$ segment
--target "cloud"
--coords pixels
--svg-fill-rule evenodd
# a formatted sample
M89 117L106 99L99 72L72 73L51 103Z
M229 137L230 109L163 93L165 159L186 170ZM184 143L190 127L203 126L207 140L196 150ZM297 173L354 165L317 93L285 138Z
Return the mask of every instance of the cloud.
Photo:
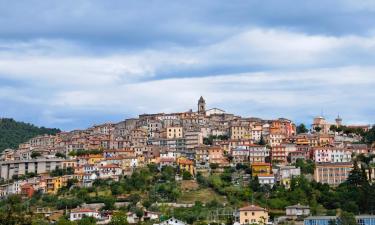
M308 121L323 110L330 118L338 113L350 121L373 123L374 107L369 103L374 97L373 87L375 80L375 27L372 22L375 18L371 1L332 1L304 2L296 6L293 1L221 1L192 2L160 1L68 1L51 3L34 0L25 3L0 1L0 106L4 115L47 125L69 129L83 127L106 120L117 120L143 113L183 111L195 107L197 98L201 95L206 97L210 106L220 107L237 114L270 118L281 116L301 121Z

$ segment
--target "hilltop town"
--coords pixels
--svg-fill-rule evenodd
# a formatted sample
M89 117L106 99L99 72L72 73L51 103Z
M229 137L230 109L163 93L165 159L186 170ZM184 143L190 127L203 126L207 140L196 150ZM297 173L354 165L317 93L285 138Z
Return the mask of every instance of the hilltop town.
M215 223L238 224L304 223L308 225L316 225L318 220L324 225L336 220L339 211L354 213L357 221L375 221L375 216L364 215L375 213L375 167L374 126L345 124L339 116L331 123L321 116L313 119L311 126L298 125L286 118L271 119L247 118L232 114L218 108L207 109L205 99L201 96L197 104L197 110L175 113L144 114L120 122L95 125L86 129L34 137L14 149L6 149L0 155L0 196L4 202L14 197L28 203L27 212L44 221L71 224L90 218L98 224L211 224ZM357 191L359 196L353 196L352 191ZM114 223L121 220L125 223ZM370 225L364 222L360 225Z

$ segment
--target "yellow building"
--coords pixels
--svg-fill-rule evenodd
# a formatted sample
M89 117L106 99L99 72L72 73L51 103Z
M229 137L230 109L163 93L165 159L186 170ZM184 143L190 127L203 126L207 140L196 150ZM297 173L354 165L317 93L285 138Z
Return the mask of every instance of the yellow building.
M56 194L60 188L65 187L67 184L67 177L61 176L59 177L50 177L46 179L46 183L47 187L46 186L47 193L52 194Z
M271 168L272 169L271 165L272 164L259 162L255 163L255 162L251 164L252 174L252 176L256 176L260 174L271 174L272 172Z
M267 223L269 218L267 210L261 207L254 205L250 205L239 209L239 215L240 223L241 225L252 224L265 224Z
M192 175L194 176L195 174L195 169L194 162L191 160L190 160L182 157L177 159L177 164L181 172L182 171L187 171Z
M250 139L251 137L250 127L248 126L231 126L230 129L230 135L231 139L237 140L242 139Z
M104 159L103 155L99 154L94 154L96 155L89 155L88 158L88 164L93 165L91 164L95 164L103 160Z
M334 136L333 135L325 134L322 134L318 135L318 140L319 146L325 146L333 144L334 140Z
M167 137L168 139L181 138L183 137L183 131L182 127L178 127L180 126L176 127L168 127L167 130Z

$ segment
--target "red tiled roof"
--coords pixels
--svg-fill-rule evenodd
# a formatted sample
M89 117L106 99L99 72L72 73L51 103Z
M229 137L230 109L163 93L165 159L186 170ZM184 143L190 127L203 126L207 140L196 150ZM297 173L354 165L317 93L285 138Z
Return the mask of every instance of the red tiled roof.
M271 164L270 163L258 162L254 162L250 165L255 166L271 166Z
M80 208L78 209L74 209L73 208L72 213L78 213L93 212L97 212L97 211L90 209Z
M242 211L265 211L267 210L263 208L255 205L250 205L243 207L238 210Z
M173 158L160 158L160 162L175 162L175 159Z
M106 165L100 167L102 168L119 168L119 166L114 164L110 164Z

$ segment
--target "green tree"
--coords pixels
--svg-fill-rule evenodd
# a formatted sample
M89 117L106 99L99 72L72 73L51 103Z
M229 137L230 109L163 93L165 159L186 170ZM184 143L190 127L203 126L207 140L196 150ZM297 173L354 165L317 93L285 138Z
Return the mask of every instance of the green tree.
M144 211L140 208L136 208L135 211L135 213L139 220L143 217L144 213Z
M104 198L103 197L103 201L104 205L102 209L105 210L111 210L115 209L115 204L116 200L115 198L111 196L108 196Z
M307 133L308 131L308 130L305 125L305 124L302 123L300 124L296 127L297 134L303 133Z
M251 189L255 192L259 191L260 190L260 186L261 186L259 182L258 176L253 176L250 184Z
M96 219L92 217L85 217L83 218L77 222L77 225L96 225Z
M364 169L359 169L358 164L359 163L355 160L353 164L353 170L350 171L348 178L346 182L347 183L350 185L355 186L355 187L362 186L367 183L368 183L366 174L364 171Z
M313 174L315 169L315 163L311 160L306 160L306 161L303 159L297 159L295 165L295 166L300 168L302 173L305 174Z
M319 133L322 129L321 127L315 127L314 130Z
M358 223L356 221L354 214L352 213L347 212L343 211L340 215L338 219L338 225L358 225Z
M375 141L375 124L369 131L364 134L364 138L363 138L365 142L369 144L373 144Z
M0 213L0 224L15 225L31 225L32 222L31 217L27 212L26 214L26 209L24 205L22 204L22 200L20 196L18 195L11 195L2 203L4 204Z
M191 180L193 177L190 172L189 172L185 170L182 172L182 176L183 180Z
M30 156L32 158L36 158L41 156L41 153L37 152L32 152Z
M18 122L13 119L9 118L0 118L0 153L5 149L10 148L14 149L18 148L18 145L25 142L34 137L45 134L55 135L61 131L58 129L53 129L42 127L37 127L31 124L22 122Z
M265 141L263 136L262 133L260 139L258 143L260 145L265 145L266 143L266 141Z
M64 217L60 217L58 221L57 220L56 225L76 225L76 223L68 220Z
M328 225L337 225L337 223L336 219L332 219L328 221ZM335 215L334 214L334 216L335 216Z
M114 213L114 214L109 225L128 225L127 218L126 214L122 211L121 211Z
M372 170L371 165L372 161L375 157L375 154L371 154L366 156L367 155L361 154L360 154L355 158L361 163L361 167L366 170L369 176L369 180L371 181L372 175Z
M61 158L66 158L66 155L60 152L57 152L55 155L56 157Z
M210 163L210 165L209 165L211 169L215 170L215 169L219 168L219 165L216 163Z

